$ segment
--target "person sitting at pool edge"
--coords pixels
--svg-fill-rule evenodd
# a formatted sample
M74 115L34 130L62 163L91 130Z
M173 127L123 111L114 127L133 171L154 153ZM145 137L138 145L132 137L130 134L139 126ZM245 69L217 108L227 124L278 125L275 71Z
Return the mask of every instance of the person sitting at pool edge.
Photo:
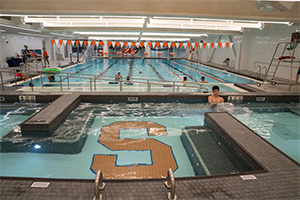
M122 76L120 72L118 72L115 76L115 80L118 81L122 80Z
M203 76L202 75L201 80L199 83L210 83L207 81L205 81L205 77Z
M188 82L187 79L187 77L183 77L183 81L181 82Z
M218 95L219 93L219 88L218 86L214 86L212 87L213 95L212 95L208 97L208 101L211 105L212 104L224 103L224 99Z
M130 77L128 76L127 75L126 81L130 81Z
M50 82L55 82L55 77L52 73L52 76L51 73L49 73L48 78Z
M30 56L35 58L36 64L38 63L37 56L37 54L29 50L28 51L28 46L26 45L24 45L25 49L24 51L27 56Z

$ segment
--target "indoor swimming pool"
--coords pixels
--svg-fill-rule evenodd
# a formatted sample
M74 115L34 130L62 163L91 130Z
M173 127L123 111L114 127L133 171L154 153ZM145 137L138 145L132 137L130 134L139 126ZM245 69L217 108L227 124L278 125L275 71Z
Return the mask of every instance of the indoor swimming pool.
M114 79L116 75L119 71L123 78L122 91L149 91L148 83L152 84L151 85L150 91L162 92L175 91L179 90L177 85L180 87L180 91L195 92L203 92L207 90L203 89L199 89L199 85L194 83L198 83L201 81L201 77L205 77L205 80L210 83L205 84L201 84L201 86L211 89L212 85L218 85L222 92L237 92L244 91L232 85L235 83L257 83L256 81L226 72L183 60L151 59L96 59L86 63L79 64L63 69L61 73L56 75L55 82L49 82L48 77L43 75L42 82L40 77L33 79L33 83L35 87L40 87L43 85L45 91L54 91L60 88L60 81L61 79L63 91L76 91L80 90L87 91L119 91L121 86ZM183 77L187 77L188 83L182 83ZM24 87L29 85L29 81L24 83ZM126 81L126 77L130 77L130 81ZM173 90L173 84L176 84L176 85ZM94 78L98 78L95 82ZM67 78L67 75L72 77Z
M203 129L204 121L204 113L209 112L217 112L207 104L165 103L102 104L81 103L69 116L53 135L56 141L68 143L78 137L78 134L86 134L86 140L79 153L70 152L66 153L40 153L50 142L42 142L48 138L33 141L27 137L23 139L27 141L24 145L36 147L34 152L5 152L0 153L1 176L85 179L94 179L95 173L98 169L102 170L105 179L126 179L159 178L165 177L168 167L173 169L175 177L184 177L239 173L251 170L249 166L235 165L236 161L231 160L233 156L229 156L219 148L220 141L216 141L209 130ZM217 111L228 112L241 121L258 134L295 160L299 162L299 120L299 104L245 104L235 105L227 103L219 106ZM193 165L189 157L194 157L196 153L188 151L182 138L185 127L190 129L206 143L209 152L201 152L202 160ZM11 139L17 143L22 136L19 129L15 129L14 135L8 138L2 137L1 141ZM209 154L214 152L222 155L222 162L214 161L214 157ZM216 163L214 169L210 168L209 163ZM13 127L17 123L11 122ZM193 143L202 143L197 140Z

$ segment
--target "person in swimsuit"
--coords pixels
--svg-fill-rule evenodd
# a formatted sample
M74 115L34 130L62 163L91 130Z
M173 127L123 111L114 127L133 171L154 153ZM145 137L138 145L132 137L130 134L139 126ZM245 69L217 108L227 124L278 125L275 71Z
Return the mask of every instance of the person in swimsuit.
M49 72L48 78L50 82L55 82L55 76Z
M300 66L299 66L296 76L296 85L298 81L299 80L300 70ZM299 62L299 64L300 64L300 63Z
M118 72L115 76L115 81L119 81L122 80L122 76L120 72Z
M218 86L214 86L212 87L213 95L209 96L208 98L208 102L211 104L215 105L219 103L224 103L224 99L222 97L218 96L219 92L219 88Z
M202 75L201 80L199 83L210 83L207 81L205 81L205 77L203 76Z
M43 56L45 65L46 67L46 61L48 64L48 68L50 65L48 58L49 58L47 51L46 52L45 48L43 48Z
M187 79L187 77L183 77L183 81L181 82L188 82Z
M28 46L26 45L24 45L25 49L24 51L27 56L30 56L35 58L36 64L38 63L37 58L37 54L29 50L28 51Z

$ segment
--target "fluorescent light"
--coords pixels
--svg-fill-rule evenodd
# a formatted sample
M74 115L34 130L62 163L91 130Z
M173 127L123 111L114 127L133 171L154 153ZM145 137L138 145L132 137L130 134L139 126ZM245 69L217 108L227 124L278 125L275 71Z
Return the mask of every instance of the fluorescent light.
M138 37L88 37L89 40L138 40Z
M183 24L185 25L175 24L147 24L147 27L152 28L168 28L185 29L198 29L215 30L220 30L237 31L241 31L242 29L241 27L227 26L229 27L223 26L205 26L191 25Z
M174 17L166 17L154 16L153 19L162 19L175 20L173 19L180 20L193 20L194 22L197 21L213 21L217 22L218 21L222 22L227 21L239 22L252 23L265 23L280 24L284 24L288 25L293 23L294 22L274 21L263 21L249 20L245 20L221 19L202 18L192 18ZM150 19L151 21L151 18Z
M147 32L143 32L142 35L145 36L175 36L190 37L194 37L209 36L206 34L197 34L181 33L157 33Z
M4 30L0 30L0 32L7 32Z
M51 36L46 35L34 34L30 33L18 32L18 34L23 35L33 36L42 37L53 37Z
M127 23L121 24L123 23L103 23L99 22L97 23L92 23L68 22L56 22L58 23L50 22L44 22L43 25L43 27L143 27L143 24Z
M147 37L141 37L140 41L141 40L146 41L150 40L148 41L188 41L191 39L189 38L163 38Z
M17 29L29 31L36 32L43 32L39 30L25 28L13 26L2 24L0 24L0 26L4 26L5 27Z
M75 31L72 33L76 34L85 35L140 35L140 32L86 32Z

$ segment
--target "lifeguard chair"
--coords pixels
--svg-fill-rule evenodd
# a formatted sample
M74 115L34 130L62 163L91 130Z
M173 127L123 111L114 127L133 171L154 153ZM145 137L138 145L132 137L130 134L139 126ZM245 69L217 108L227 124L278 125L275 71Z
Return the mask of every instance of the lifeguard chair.
M286 62L290 63L290 74L289 87L289 91L290 91L292 83L293 69L293 63L298 62L300 62L299 58L295 58L295 51L299 42L300 42L300 32L297 32L293 33L291 38L291 42L282 42L278 43L276 47L273 55L266 73L262 83L258 83L257 86L259 87L267 81L270 81L273 86L277 83L275 82L276 78L275 76L281 62ZM276 57L280 47L282 47L283 45L284 47L280 56ZM289 53L289 55L286 55L287 50ZM282 79L279 81L284 82Z

